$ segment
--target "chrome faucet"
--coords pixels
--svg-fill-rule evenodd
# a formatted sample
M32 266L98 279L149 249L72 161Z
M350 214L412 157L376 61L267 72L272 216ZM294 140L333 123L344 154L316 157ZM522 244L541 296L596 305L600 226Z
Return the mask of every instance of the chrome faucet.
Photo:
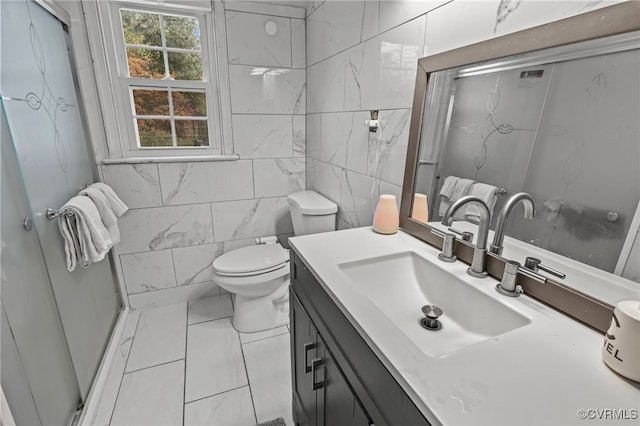
M503 244L506 222L513 208L520 202L522 202L524 209L524 217L527 219L532 219L535 214L535 206L532 198L527 192L521 192L515 194L508 199L504 205L497 219L494 234L493 242L490 247L490 252L501 256L503 249Z
M484 201L478 197L474 196L464 196L453 203L446 212L441 223L447 226L451 226L453 219L453 215L463 206L469 203L477 203L480 216L480 220L476 245L474 251L471 265L467 270L468 274L475 277L482 278L487 276L485 269L485 260L487 249L487 244L490 221L490 210Z

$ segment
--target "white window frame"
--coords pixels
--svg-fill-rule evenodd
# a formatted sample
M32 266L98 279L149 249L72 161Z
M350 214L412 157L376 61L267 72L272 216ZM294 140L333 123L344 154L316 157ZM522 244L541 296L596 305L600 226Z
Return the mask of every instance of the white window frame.
M198 2L197 6L167 2L162 4L154 2L109 0L84 2L90 6L88 15L93 15L101 28L100 47L105 66L102 70L99 61L94 61L105 125L109 157L105 162L130 159L134 163L136 158L148 158L169 159L218 157L222 159L232 153L230 100L223 6L216 1ZM120 8L160 14L193 17L199 20L203 75L203 81L169 80L129 77L126 50L121 21ZM209 147L139 147L136 116L134 109L132 90L136 88L169 90L169 86L175 90L195 91L205 91L209 137ZM175 139L175 128L172 124L172 135ZM179 120L188 118L180 115ZM101 77L107 80L101 84ZM166 48L170 52L176 49ZM170 116L161 116L164 120Z

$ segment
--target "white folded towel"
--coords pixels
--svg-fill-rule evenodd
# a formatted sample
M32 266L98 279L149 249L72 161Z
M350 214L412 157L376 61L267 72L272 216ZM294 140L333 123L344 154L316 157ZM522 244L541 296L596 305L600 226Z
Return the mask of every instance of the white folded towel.
M116 194L111 187L101 182L97 182L89 186L89 188L94 188L100 190L104 194L106 198L109 202L112 210L117 217L121 217L128 209L128 208L121 200Z
M89 187L79 192L79 195L84 195L89 197L93 201L108 232L113 245L117 244L120 240L120 232L117 223L117 217L112 209L111 204L103 192L92 185Z
M440 216L444 216L444 215L453 202L466 195L471 187L474 183L474 181L470 179L459 178L454 176L450 176L445 179L445 183L443 185L443 189L440 193L440 204L438 210ZM453 217L458 218L463 218L462 213L458 213Z
M496 203L497 199L497 194L498 188L492 185L481 183L476 183L471 186L468 195L476 196L483 200L488 207L491 215L493 214L493 209ZM478 209L475 205L471 204L467 208L465 212L465 216L470 216L477 220L479 219L480 213Z
M102 260L113 245L108 232L103 223L97 208L91 199L85 196L75 196L60 209L73 215L60 215L58 221L60 230L64 239L67 268L70 272L74 270L79 258L83 266L87 267L91 264Z

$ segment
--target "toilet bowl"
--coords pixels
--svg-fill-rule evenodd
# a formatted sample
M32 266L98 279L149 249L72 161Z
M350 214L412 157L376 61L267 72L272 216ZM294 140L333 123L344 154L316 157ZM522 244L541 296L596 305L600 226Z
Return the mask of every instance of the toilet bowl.
M240 332L256 332L271 329L288 323L289 318L288 314L289 261L288 249L283 248L278 242L271 244L260 244L233 250L215 259L213 263L213 280L222 288L234 294L234 313L232 322L235 329ZM313 191L302 191L288 196L293 226L295 235L301 235L335 230L337 205Z

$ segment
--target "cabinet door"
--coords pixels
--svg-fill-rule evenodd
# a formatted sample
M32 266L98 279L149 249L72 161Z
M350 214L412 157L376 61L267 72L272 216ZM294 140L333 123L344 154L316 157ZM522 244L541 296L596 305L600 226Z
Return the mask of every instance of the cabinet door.
M291 291L290 296L290 310L292 330L291 334L292 368L294 419L298 425L313 426L321 423L316 423L317 413L317 407L316 392L313 387L312 366L312 360L317 358L317 331L295 295Z
M318 419L322 421L319 425L334 426L367 426L370 424L369 419L344 376L331 352L322 339L318 334L318 354L321 361L321 367L314 365L314 370L320 370L312 372L316 386L322 388L318 392L318 407L323 408L318 414Z

